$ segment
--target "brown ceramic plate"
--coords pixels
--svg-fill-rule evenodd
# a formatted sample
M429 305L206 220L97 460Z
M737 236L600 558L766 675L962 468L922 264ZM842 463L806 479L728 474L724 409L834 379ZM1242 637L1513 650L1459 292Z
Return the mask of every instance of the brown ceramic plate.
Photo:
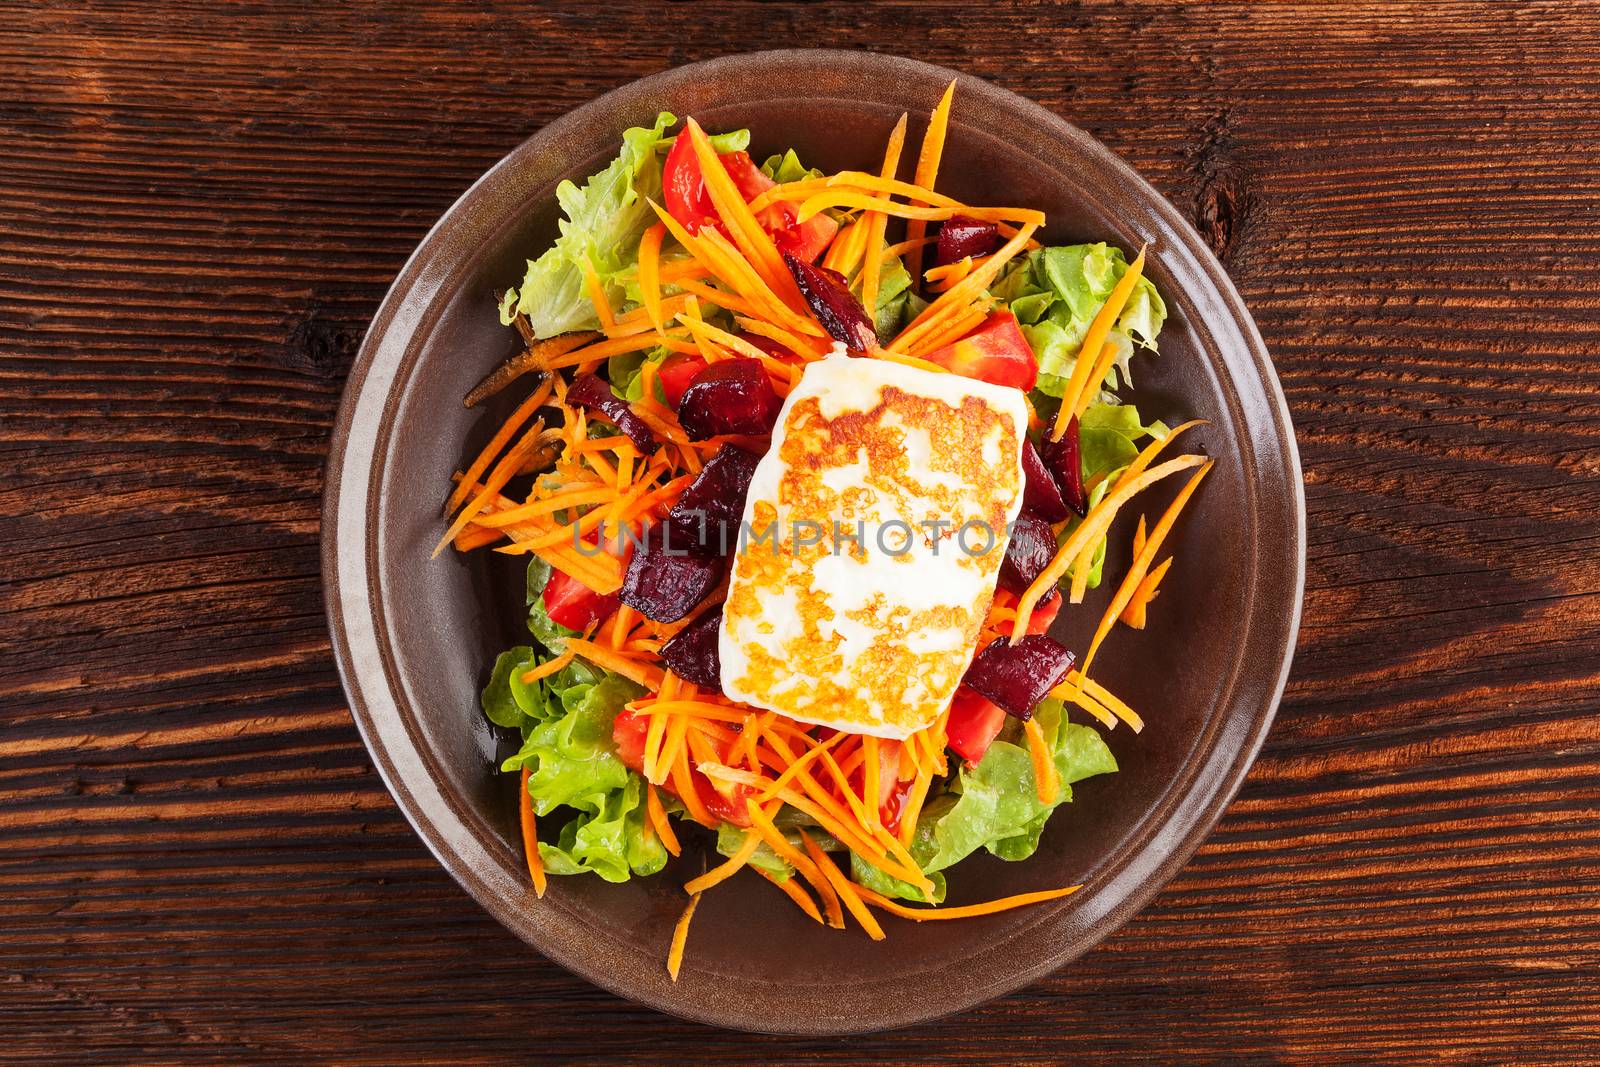
M357 724L397 802L443 865L498 920L541 952L600 985L659 1009L730 1028L828 1035L898 1026L963 1009L1037 979L1080 955L1133 915L1186 862L1237 790L1266 732L1281 692L1296 633L1303 575L1304 522L1298 459L1284 402L1259 335L1224 272L1171 205L1098 142L1040 107L986 82L909 60L837 50L738 55L669 71L618 89L543 128L479 180L432 229L384 299L350 376L328 463L322 560L334 647ZM497 652L525 639L520 568L484 553L429 561L451 472L485 440L502 411L463 410L462 394L518 346L513 332L497 325L494 292L520 280L522 261L545 248L554 233L556 182L589 174L613 158L624 127L648 124L659 108L696 116L710 129L751 128L755 158L789 146L824 170L876 167L887 132L903 110L912 114L911 143L950 78L960 82L939 187L968 201L1044 208L1051 243L1109 239L1128 249L1151 243L1153 277L1171 309L1158 356L1140 358L1135 389L1141 412L1171 421L1199 415L1212 423L1194 436L1219 462L1170 542L1179 561L1144 633L1120 632L1097 663L1101 680L1146 714L1142 736L1120 728L1109 737L1122 771L1083 783L1051 821L1037 856L1023 863L976 856L949 873L952 904L1082 881L1087 888L1060 902L973 920L917 924L886 918L887 941L816 926L762 880L741 874L707 897L697 916L680 982L670 983L662 965L691 858L657 876L614 886L591 877L555 878L545 900L534 900L520 850L513 778L495 772L509 742L484 722L476 698ZM1110 590L1104 586L1084 610L1072 611L1061 636L1080 651Z

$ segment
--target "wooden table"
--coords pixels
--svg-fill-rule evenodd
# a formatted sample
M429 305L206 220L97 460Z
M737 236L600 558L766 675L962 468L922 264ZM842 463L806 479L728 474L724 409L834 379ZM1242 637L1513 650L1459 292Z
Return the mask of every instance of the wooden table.
M1536 1063L1600 1058L1600 187L1600 9L1568 3L970 5L454 5L129 3L0 4L0 976L0 1057L18 1059L498 1060L1080 1062L1464 1061ZM1045 103L1127 157L1194 220L1231 270L1275 356L1298 428L1309 498L1310 560L1300 651L1277 724L1237 803L1186 871L1123 931L1051 981L944 1023L842 1043L751 1038L675 1021L600 993L513 941L438 869L391 803L350 723L328 649L316 545L323 458L344 375L384 289L428 226L477 175L543 123L606 89L675 64L736 50L796 45L875 47L966 69Z

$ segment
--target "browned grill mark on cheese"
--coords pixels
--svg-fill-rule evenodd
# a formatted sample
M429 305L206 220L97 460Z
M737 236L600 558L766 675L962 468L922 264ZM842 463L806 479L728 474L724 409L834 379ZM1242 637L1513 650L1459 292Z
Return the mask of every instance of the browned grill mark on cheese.
M820 397L802 397L791 406L778 452L784 468L777 489L785 518L778 530L779 550L758 543L740 554L726 611L732 618L760 618L775 596L790 593L801 632L783 644L781 654L745 643L749 664L735 684L747 693L768 695L787 712L844 722L914 729L942 710L935 701L908 699L907 678L921 679L933 693L953 691L965 659L914 651L911 638L941 631L959 633L963 650L972 648L987 611L1001 557L1003 531L1021 483L1016 462L1019 427L978 396L964 396L959 406L884 384L876 406L826 417ZM834 550L835 519L852 538L837 551L886 559L898 566L917 566L916 557L901 554L893 526L880 538L880 522L897 518L916 527L910 534L929 546L933 533L920 524L932 519L950 522L940 548L980 576L982 595L970 603L919 608L890 604L880 595L842 614L811 578L814 567ZM993 551L962 554L955 530L970 519L998 532ZM870 648L847 659L842 638L830 628L841 620L858 624L874 634ZM794 523L819 522L824 533L819 544L799 545L794 537ZM753 533L760 534L780 513L764 500L752 509ZM928 456L911 457L906 442L913 433L927 434ZM829 473L851 469L850 485L828 485ZM856 520L866 521L865 545L854 539ZM761 633L774 633L772 622L758 622ZM987 537L976 536L975 547L984 548Z

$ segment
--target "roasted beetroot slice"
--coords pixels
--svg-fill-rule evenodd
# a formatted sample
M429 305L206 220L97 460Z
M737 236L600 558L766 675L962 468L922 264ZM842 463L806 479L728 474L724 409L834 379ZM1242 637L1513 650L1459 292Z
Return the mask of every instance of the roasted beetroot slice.
M1083 483L1078 420L1074 417L1070 422L1062 438L1058 441L1052 441L1046 434L1040 454L1044 464L1054 478L1065 504L1080 516L1085 516L1087 509L1087 497Z
M1023 593L1048 566L1058 546L1052 525L1039 515L1025 510L1013 524L1005 555L1000 565L998 581L1000 588L1019 594Z
M632 411L627 402L615 395L609 384L593 373L581 375L574 379L567 392L567 401L596 412L617 427L643 455L652 454L659 445L648 425Z
M665 665L681 678L699 686L721 691L720 632L722 612L720 607L701 616L671 638L661 647L660 656Z
M975 657L962 683L1005 710L1008 714L1025 721L1032 716L1033 710L1066 675L1076 661L1073 653L1047 635L1027 635L1014 644L1004 637L994 640Z
M994 252L1000 246L1000 236L997 226L993 223L979 221L966 216L957 215L949 219L940 230L937 241L935 261L937 265L946 265L958 262L967 257L977 258Z
M1051 522L1059 522L1067 519L1070 513L1060 486L1045 464L1038 449L1030 439L1024 442L1022 462L1025 477L1024 508Z
M694 552L698 539L695 531L681 526L668 520L646 530L631 557L619 595L622 602L654 621L668 623L681 619L710 594L720 581L726 565L723 559Z
M812 265L783 252L783 258L814 315L829 335L850 349L861 351L873 349L878 344L873 322L849 288L846 279L836 271Z
M737 545L737 525L742 517L749 486L760 458L752 453L733 445L724 445L705 465L695 480L683 493L670 512L669 518L676 526L693 531L699 536L699 549L723 556Z
M679 422L691 440L702 440L725 434L760 436L771 432L781 406L781 400L773 389L761 362L754 359L731 359L713 363L697 374L684 393L678 409Z

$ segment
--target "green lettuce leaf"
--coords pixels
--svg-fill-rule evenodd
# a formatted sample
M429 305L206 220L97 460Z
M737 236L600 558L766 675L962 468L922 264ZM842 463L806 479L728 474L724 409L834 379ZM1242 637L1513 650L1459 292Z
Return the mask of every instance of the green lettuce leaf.
M493 724L507 728L520 729L529 723L535 709L526 705L534 703L528 687L521 685L519 674L538 663L535 650L527 646L517 646L500 654L496 661L489 681L481 694L480 703L486 718ZM543 706L540 700L535 707L542 712ZM513 692L513 684L520 690L520 695Z
M624 132L621 153L609 166L589 178L581 187L570 181L561 182L555 194L564 215L555 243L536 260L529 261L521 287L508 294L501 307L501 323L510 324L516 311L526 316L536 336L542 339L575 330L597 328L599 324L585 290L582 263L586 257L593 265L608 296L616 303L624 290L619 276L635 267L639 239L655 217L646 198L661 199L661 164L659 151L665 142L665 130L677 121L670 112L661 112L651 128L635 127Z
M1014 312L1040 363L1040 378L1037 388L1055 397L1063 393L1088 327L1129 264L1120 249L1101 243L1041 248L1016 261L990 290ZM1142 276L1108 339L1116 348L1115 373L1107 378L1109 388L1128 381L1128 369L1135 343L1152 350L1166 315L1165 305L1149 278Z
M565 875L592 872L609 882L624 882L632 875L649 875L660 871L666 864L667 852L660 840L648 826L642 778L631 774L622 788L606 795L594 812L583 811L563 825L555 843L540 841L538 848L547 873Z
M792 148L783 153L772 155L759 168L768 178L779 184L783 184L822 176L822 171L804 166Z
M545 816L564 806L575 811L553 842L540 842L540 852L550 873L567 874L591 871L609 881L624 881L632 874L652 874L666 864L666 851L647 824L642 780L621 763L610 740L617 711L644 692L637 684L577 660L553 676L535 684L543 690L538 714L525 714L523 748L501 765L504 772L529 770L528 792L536 815ZM485 708L491 703L486 689Z

